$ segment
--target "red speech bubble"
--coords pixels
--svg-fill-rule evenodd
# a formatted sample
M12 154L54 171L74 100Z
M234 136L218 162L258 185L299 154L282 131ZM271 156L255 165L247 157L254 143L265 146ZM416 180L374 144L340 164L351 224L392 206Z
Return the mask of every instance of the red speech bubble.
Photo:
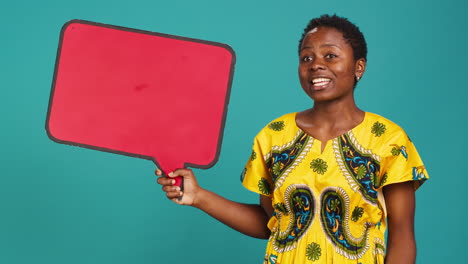
M78 20L72 20L63 26L61 34L47 118L46 129L50 138L56 142L152 160L165 172L170 172L177 168L187 167L208 168L216 163L220 150L235 62L235 52L227 45L213 42L113 26Z

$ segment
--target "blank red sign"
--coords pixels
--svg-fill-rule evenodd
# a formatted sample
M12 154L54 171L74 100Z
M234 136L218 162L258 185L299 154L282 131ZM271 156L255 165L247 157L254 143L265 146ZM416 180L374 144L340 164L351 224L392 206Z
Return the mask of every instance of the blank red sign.
M56 142L148 159L152 160L166 172L183 167L209 168L217 161L220 150L235 62L235 53L228 45L212 42L113 26L78 20L74 20L65 24L62 30L50 100L46 127L49 137Z

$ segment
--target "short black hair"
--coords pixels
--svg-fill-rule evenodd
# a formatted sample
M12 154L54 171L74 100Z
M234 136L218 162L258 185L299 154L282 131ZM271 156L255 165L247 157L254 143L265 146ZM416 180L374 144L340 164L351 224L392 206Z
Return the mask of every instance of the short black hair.
M346 18L337 16L336 14L331 16L326 14L319 17L320 18L315 18L310 21L305 29L299 42L299 48L298 50L300 54L301 45L304 39L308 32L315 28L319 26L334 28L342 33L344 38L351 46L353 50L353 54L355 61L363 57L367 62L367 45L363 34L356 25L352 23Z

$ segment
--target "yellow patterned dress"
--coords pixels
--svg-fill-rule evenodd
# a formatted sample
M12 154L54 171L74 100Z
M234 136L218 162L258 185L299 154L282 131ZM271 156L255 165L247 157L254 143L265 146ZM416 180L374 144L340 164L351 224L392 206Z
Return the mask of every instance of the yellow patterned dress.
M273 121L260 131L254 141L252 154L241 176L243 184L249 190L271 197L274 209L274 213L268 223L271 233L263 263L272 264L330 263L384 263L385 248L384 235L386 228L386 208L382 190L383 186L394 183L412 181L416 190L428 177L421 160L412 142L401 128L392 122L378 115L367 112L362 123L346 133L325 143L325 149L321 151L322 142L310 136L297 127L295 120L296 113L287 114Z

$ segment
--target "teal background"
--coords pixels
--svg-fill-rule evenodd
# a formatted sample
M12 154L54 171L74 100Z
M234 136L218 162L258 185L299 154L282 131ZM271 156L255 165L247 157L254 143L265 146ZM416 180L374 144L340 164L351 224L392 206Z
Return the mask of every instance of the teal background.
M467 215L464 196L466 182L463 154L468 147L465 137L466 115L468 42L466 26L468 22L466 1L281 1L159 0L67 1L44 0L40 1L3 1L0 10L1 39L0 44L1 126L0 167L0 263L14 264L33 263L114 263L261 263L266 241L250 238L228 228L195 209L176 205L167 200L155 182L153 162L54 143L47 136L44 127L60 30L64 23L72 19L80 19L226 43L236 51L237 61L220 160L212 169L196 171L201 185L233 200L255 204L259 196L246 191L239 182L239 175L249 154L252 140L259 129L272 119L282 114L310 107L312 102L303 94L297 78L297 49L298 39L309 19L325 13L335 13L347 17L358 25L365 34L369 46L368 69L356 92L357 102L364 110L380 114L403 126L418 148L431 178L417 193L416 231L418 246L418 263L460 263L464 261L463 242L468 233L464 227Z

